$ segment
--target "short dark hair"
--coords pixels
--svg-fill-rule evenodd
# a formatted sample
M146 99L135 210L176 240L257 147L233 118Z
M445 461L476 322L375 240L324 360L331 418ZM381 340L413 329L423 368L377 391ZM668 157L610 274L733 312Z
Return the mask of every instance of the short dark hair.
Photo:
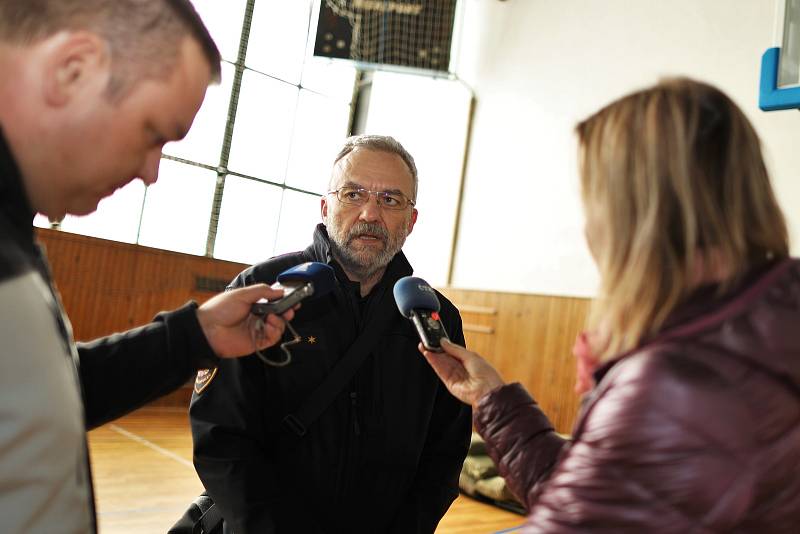
M219 82L221 70L221 54L190 0L1 0L0 5L0 42L22 45L35 43L61 31L87 30L100 35L110 46L112 73L107 94L112 98L121 98L138 80L167 77L177 61L184 38L189 35L199 44L210 67L213 81Z
M344 145L334 160L334 166L343 158L352 151L357 148L364 148L372 150L386 152L398 155L405 163L413 179L413 200L416 200L418 188L418 174L414 159L406 149L394 138L389 136L364 134L352 136L347 138Z

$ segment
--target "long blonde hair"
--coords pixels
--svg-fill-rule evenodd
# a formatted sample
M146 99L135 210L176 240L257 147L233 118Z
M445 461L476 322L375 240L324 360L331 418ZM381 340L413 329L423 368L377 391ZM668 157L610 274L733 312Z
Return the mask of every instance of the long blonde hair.
M691 293L698 283L698 268L723 273L719 279L721 291L736 283L752 267L769 260L788 256L788 238L785 222L770 185L757 134L740 109L721 90L686 78L664 80L651 88L631 94L613 102L576 126L580 147L581 179L583 202L591 227L589 234L598 238L592 249L601 275L601 288L589 318L589 328L600 332L601 346L594 348L602 360L637 346L644 339L658 331L670 313Z

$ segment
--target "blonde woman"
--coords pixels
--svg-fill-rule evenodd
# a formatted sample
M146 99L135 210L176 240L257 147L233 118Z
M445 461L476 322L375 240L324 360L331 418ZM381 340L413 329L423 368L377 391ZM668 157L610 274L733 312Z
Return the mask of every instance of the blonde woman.
M582 193L590 248L601 274L601 288L589 320L589 330L577 342L579 388L587 394L570 442L560 438L536 403L519 384L505 384L495 370L477 354L447 343L444 354L423 353L453 395L474 408L474 422L506 480L530 513L524 532L722 532L797 533L800 523L800 262L788 257L787 228L770 186L756 133L740 109L718 89L689 79L672 79L614 102L576 126L580 147Z

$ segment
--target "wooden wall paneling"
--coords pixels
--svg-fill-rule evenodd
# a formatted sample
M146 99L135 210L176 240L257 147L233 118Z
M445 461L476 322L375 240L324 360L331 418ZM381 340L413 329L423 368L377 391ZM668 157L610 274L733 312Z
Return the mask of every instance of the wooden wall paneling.
M88 340L131 328L150 321L160 311L177 308L190 299L203 303L247 266L241 264L104 240L47 229L37 229L38 238L46 246L55 282L72 322L76 340ZM442 292L461 310L467 347L487 358L508 381L519 381L529 390L551 419L559 432L570 432L580 400L574 392L575 365L571 350L576 335L582 329L589 302L584 299L443 288ZM188 387L170 398L162 400L160 404L185 406L191 391ZM216 288L212 290L197 287L197 278L202 278Z
M46 229L38 229L37 234L47 251L54 280L73 325L76 340L87 340L125 330L150 321L158 312L175 308L192 299L203 302L216 293L195 288L196 276L228 282L246 266L242 264L171 252Z
M483 355L494 354L495 350L497 314L497 294L489 292L466 291L449 288L440 288L441 292L447 296L459 309L461 315L466 345L469 349ZM491 327L491 332L484 331L484 327Z
M492 325L492 333L471 332L464 326L468 348L482 355L495 366L506 381L518 381L531 393L553 422L558 432L570 433L581 399L574 393L575 365L571 350L576 335L582 330L589 303L587 299L477 291L447 288L442 290L462 310L462 318L465 325L472 323ZM480 308L491 309L494 313L475 313Z
M227 283L246 266L241 264L105 240L47 229L37 229L38 239L45 245L55 283L72 324L76 340L89 340L150 322L158 312L173 309L192 299L202 303L217 292L195 288L197 277ZM192 388L188 386L159 400L153 404L186 407Z

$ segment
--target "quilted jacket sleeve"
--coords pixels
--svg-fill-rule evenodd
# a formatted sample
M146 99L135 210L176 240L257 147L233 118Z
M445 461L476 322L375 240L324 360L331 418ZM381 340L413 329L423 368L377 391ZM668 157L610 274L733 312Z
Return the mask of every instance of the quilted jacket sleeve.
M478 405L474 415L474 422L476 429L486 441L489 454L493 458L508 486L526 507L531 508L526 498L547 477L554 465L561 450L567 442L555 433L552 424L536 403L519 383L514 383L495 390L485 396Z
M619 363L609 372L594 393L578 423L572 444L563 443L553 432L544 415L519 385L506 386L484 398L476 415L476 426L490 445L489 451L513 490L523 500L530 514L525 532L728 532L746 511L753 493L752 447L750 433L740 431L751 415L730 393L723 378L702 365L675 352L656 354L638 354Z

